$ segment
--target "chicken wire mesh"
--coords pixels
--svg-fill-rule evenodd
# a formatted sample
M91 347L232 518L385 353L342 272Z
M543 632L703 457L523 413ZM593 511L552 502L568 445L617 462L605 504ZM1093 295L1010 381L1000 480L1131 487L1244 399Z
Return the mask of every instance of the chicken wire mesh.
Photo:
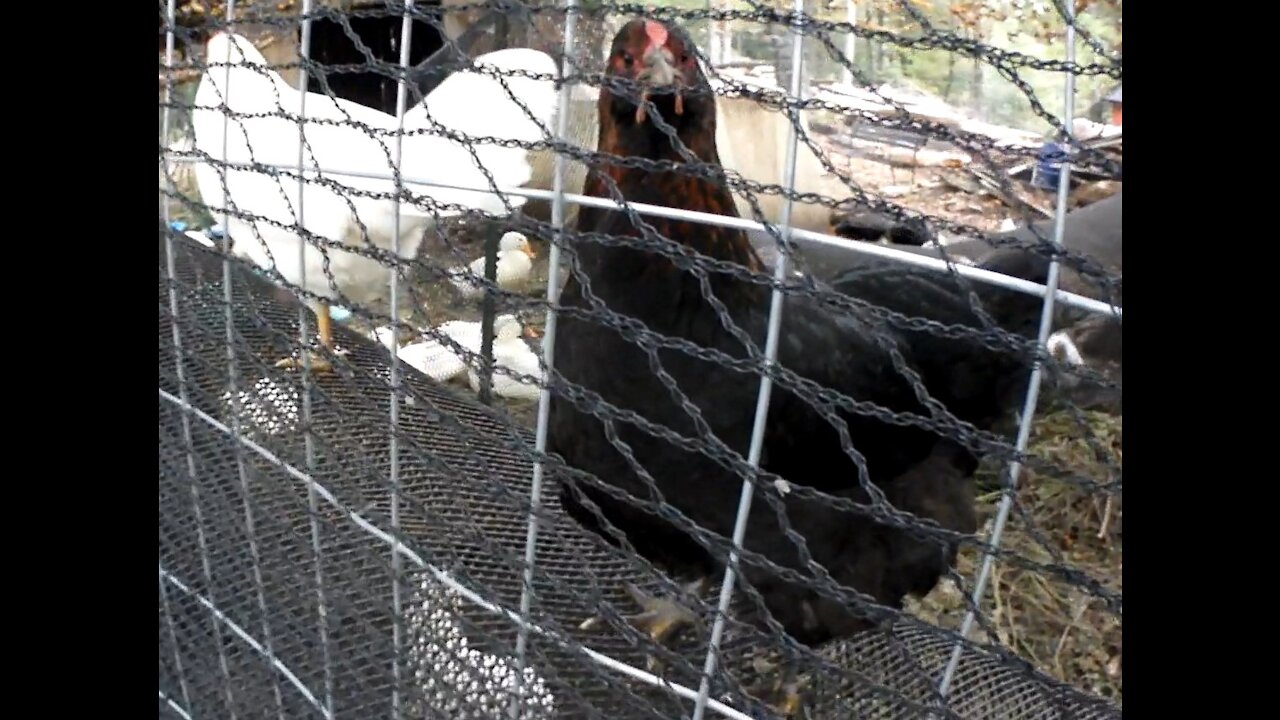
M941 217L915 214L862 188L801 125L795 135L823 172L846 184L839 194L808 190L787 172L793 151L765 163L770 147L721 151L719 163L685 159L675 170L724 182L738 194L714 207L629 186L625 174L658 169L635 156L654 146L597 147L596 98L553 87L557 62L471 74L476 85L447 84L462 60L506 46L569 54L568 78L623 98L626 83L600 76L623 21L645 15L675 23L645 33L703 52L677 25L773 27L790 43L788 10L759 5L745 11L594 5L574 13L552 4L399 5L239 4L168 22L174 3L160 11L182 57L162 64L162 131L190 123L196 137L162 136L162 222L160 232L160 714L230 717L601 717L767 716L788 710L811 717L1115 717L1119 707L1063 681L1026 647L1005 642L1000 615L975 579L984 553L1003 569L1069 588L1069 601L1119 626L1119 585L1066 557L1055 529L1038 527L1033 502L987 478L1025 544L994 546L1001 514L975 515L969 453L998 468L1018 458L1042 481L1112 505L1120 490L1118 452L1085 423L1082 396L1119 394L1118 374L1035 354L1042 300L1033 294L985 289L964 266L982 263L1045 285L1060 271L1071 296L1057 319L1065 325L1119 304L1119 270L1072 241L1072 229L1113 222L1118 244L1119 196L1073 212L1051 266L1052 221L995 236ZM861 257L814 242L785 255L795 275L778 275L777 226L741 238L710 228L699 245L686 224L645 215L658 232L642 236L595 210L573 210L546 192L514 213L429 184L520 186L576 193L591 185L585 168L610 164L627 200L805 224L804 205L828 215L868 209L903 225L979 237L982 244L908 248L950 260L942 272L863 262L850 276L837 272ZM811 314L858 316L845 330L862 338L829 351L912 398L883 409L874 386L844 398L775 370L771 422L815 428L796 402L841 415L880 495L859 484L805 489L806 477L843 458L820 454L787 461L787 447L822 448L771 434L755 474L748 449L766 336L776 332L786 368L788 329L810 317L789 307L776 330L767 329L770 292L809 301ZM678 355L690 349L653 312L665 295L619 296L597 262L608 247L642 249L693 275L698 322L722 322L738 309L727 277L743 279L760 311L748 320L746 353L701 330L699 358L732 366L699 395ZM694 628L659 645L618 617L637 612L630 586L661 599L698 574L680 564L702 553L726 562L744 478L756 489L728 619L713 633L718 573L699 596L680 597L699 619ZM910 115L896 119L720 78L715 94L773 108L784 136L793 125L777 108L818 109L931 135L995 168L1036 158L1034 150ZM1020 449L1016 423L995 416L1020 411L1037 356L1052 397L1099 462L1088 470ZM1119 77L1119 61L1085 65L1024 57L934 29L919 37L855 26L859 39L967 54L1013 77L1030 69ZM690 516L716 525L677 545L646 519L621 547L600 528L621 520L609 484L653 476L627 488L653 517L693 531ZM272 60L281 82L254 70L235 76L210 52L221 31L256 33L263 48L301 46ZM939 392L937 354L961 348L1006 371L1002 386ZM382 185L339 175L317 180L296 170L336 156L343 171L370 158L331 152L363 138L381 139ZM439 115L411 129L408 115L434 93L482 101L502 74L501 93L523 104ZM782 547L803 533L825 565L841 554L823 538L872 521L883 529L846 534L854 571L823 576ZM515 364L500 313L544 330L561 363ZM507 230L553 252L520 291L508 284L502 260L534 251L498 249ZM650 97L650 122L671 121L682 141L707 102L691 89L680 99ZM628 359L593 348L590 324L627 332L633 342L670 343ZM798 13L795 35L840 55L841 23ZM901 611L904 595L948 587L958 599L948 617ZM200 125L201 89L214 88L220 117L228 134L242 133L248 158L229 157L216 123ZM965 302L902 325L904 291ZM427 346L438 360L452 350L480 403L411 351ZM951 461L921 449L921 429L950 439L967 484L950 483ZM422 158L397 181L393 169L429 147L409 141L445 134L465 150ZM1071 172L1115 172L1111 156L1077 142ZM557 275L603 294L611 311L565 302ZM659 397L690 395L725 447ZM329 327L341 354L299 355L300 340ZM341 91L339 77L381 116L338 103L327 118L322 98ZM757 552L789 567L810 594L791 595ZM935 558L949 542L970 556L969 568L942 569ZM924 390L973 411L959 423L915 392ZM220 223L222 232L188 235L169 223L176 209L191 224ZM535 384L515 384L510 374L551 378L542 414ZM595 488L592 502L563 506L565 488ZM364 59L315 56L345 39ZM315 258L298 288L298 234ZM471 341L447 334L439 320L472 322ZM253 136L253 119L280 117L276 135ZM559 452L592 470L618 468L618 477L566 468ZM342 242L373 262L363 269L335 249ZM971 303L987 304L1007 330L990 327ZM638 376L659 367L679 376L671 385ZM915 424L917 430L876 436L874 426ZM839 299L831 289L861 288L863 303ZM963 615L986 640L965 639L958 631ZM943 494L895 492L894 485L939 487ZM354 317L347 324L323 320L338 305ZM532 151L525 167L495 149ZM547 135L521 135L519 112ZM370 202L402 197L401 215ZM309 117L307 143L299 148L299 116ZM762 622L761 602L788 627ZM717 415L717 398L747 415ZM632 392L600 375L627 374ZM307 357L303 368L277 366L286 357ZM204 88L179 90L183 73ZM716 663L701 686L709 646ZM401 67L417 65L399 93ZM288 100L305 81L306 103ZM611 423L607 435L581 418ZM311 135L313 124L344 134ZM884 451L871 438L901 442ZM1032 95L1033 112L1053 118ZM297 194L319 186L330 196Z

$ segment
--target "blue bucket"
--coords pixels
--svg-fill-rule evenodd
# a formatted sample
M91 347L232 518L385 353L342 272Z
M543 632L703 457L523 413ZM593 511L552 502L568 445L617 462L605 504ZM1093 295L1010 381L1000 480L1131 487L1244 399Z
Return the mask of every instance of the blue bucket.
M1069 158L1066 149L1059 143L1045 143L1041 148L1037 156L1037 162L1033 169L1031 184L1035 187L1046 190L1056 191L1060 185L1061 170L1063 163Z

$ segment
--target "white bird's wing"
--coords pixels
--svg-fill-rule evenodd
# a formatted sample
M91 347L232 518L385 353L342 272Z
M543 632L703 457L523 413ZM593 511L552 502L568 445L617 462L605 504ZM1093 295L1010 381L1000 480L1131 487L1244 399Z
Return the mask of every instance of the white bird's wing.
M405 113L405 126L455 133L468 138L481 138L530 143L542 140L551 129L557 98L553 82L558 68L548 54L531 49L515 48L484 54L475 59L476 68L455 72L447 78L420 104ZM521 147L505 147L490 142L452 143L437 149L438 154L429 161L449 169L450 183L488 188L491 184L482 169L487 170L499 188L522 186L533 176L527 149ZM494 214L508 213L498 195L436 188L431 194L441 201L464 203ZM507 196L513 208L523 206L525 198ZM546 76L538 79L508 74L514 71Z
M493 392L501 397L528 399L537 399L541 388L535 383L543 379L543 370L538 356L521 338L494 340L494 361L495 369L492 379ZM478 392L480 385L478 373L472 369L468 369L468 380L472 390ZM525 380L524 376L532 377L535 381Z
M298 127L283 117L265 116L296 99L296 92L288 88L249 41L237 36L220 33L210 39L206 56L210 65L199 81L191 117L195 149L209 155L215 163L297 162ZM298 224L299 191L297 181L280 180L261 170L220 167L201 161L193 168L201 198L217 221L224 223L226 232L235 240L234 251L266 267L278 262L288 278L296 277L297 236L291 227ZM342 227L350 215L332 193L315 186L307 186L306 225L321 235L324 228ZM225 110L254 117L232 117ZM233 214L224 218L224 210ZM238 217L239 212L252 217Z
M429 338L422 341L404 346L397 352L401 359L408 364L438 381L444 381L458 376L467 370L469 366L466 358L441 339ZM448 321L435 328L438 333L472 354L478 354L480 350L480 322Z
M301 154L303 166L345 187L337 189L345 195L348 189L393 194L397 123L395 117L351 101L316 92L301 93L287 84L279 74L266 67L266 61L246 38L220 32L209 40L207 54L210 63L232 63L231 67L212 65L202 78L192 119L198 147L220 158L225 107L234 113L254 117L237 117L227 120L227 162L253 162L296 169ZM432 182L450 180L450 170L432 159L450 142L435 135L405 135L401 145L401 167L404 178L421 177ZM432 192L431 187L404 182L408 188L418 195ZM368 199L353 197L358 212ZM298 129L305 131L305 147Z
M531 176L527 149L489 144L470 148L440 131L526 142L539 141L555 110L554 63L545 53L522 49L493 52L476 60L480 68L529 71L548 78L493 77L470 70L449 76L420 107L405 115L399 154L403 185L418 201L399 203L394 201L397 119L385 113L319 92L300 93L284 81L245 37L219 32L207 44L210 66L201 79L191 117L196 148L218 162L267 165L267 169L219 169L199 162L194 171L203 201L219 220L228 209L224 222L238 254L246 255L262 267L276 267L290 283L302 283L325 294L331 283L323 275L328 271L349 290L382 283L384 270L375 260L338 252L331 267L322 263L318 252L309 252L300 264L297 226L335 243L363 245L366 237L382 249L391 249L398 226L402 256L414 256L424 228L433 218L454 215L469 207L501 216L508 211L496 194L449 190L414 180L484 187L490 184L477 163L482 164L499 187L522 186ZM296 173L300 157L306 178L300 186ZM511 208L523 206L523 199L511 198Z

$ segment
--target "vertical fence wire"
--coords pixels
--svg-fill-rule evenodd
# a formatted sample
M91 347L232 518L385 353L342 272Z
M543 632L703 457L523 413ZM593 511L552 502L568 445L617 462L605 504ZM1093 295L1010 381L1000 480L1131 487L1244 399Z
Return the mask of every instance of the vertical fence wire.
M236 432L235 455L242 496L242 503L258 606L261 617L263 642L268 654L274 657L274 647L262 568L262 557L257 537L255 520L251 500L251 490L242 447L239 442L240 401L237 389L234 338L229 259L224 259L224 291L227 303L226 315L227 321L226 338L227 342L229 379L232 409L232 427ZM274 675L272 688L277 710L277 717L281 720L285 718L283 697L279 677ZM229 239L228 229L229 225L224 214L224 238ZM229 108L230 84L228 79L226 90L228 98L224 98ZM223 159L226 160L226 137L224 132L223 145ZM230 116L224 115L224 131L227 126L225 120ZM229 248L229 242L224 240L225 246ZM224 194L224 198L229 198L229 194ZM227 73L229 78L230 70L228 66Z
M520 603L520 623L516 646L518 699L524 691L522 681L527 651L529 619L532 599L538 525L544 470L542 457L546 450L550 404L551 400L550 385L554 371L554 353L557 325L556 307L559 299L560 283L561 245L564 241L565 185L566 160L564 154L557 152L554 161L552 213L552 237L549 259L546 294L547 308L542 347L544 383L540 389L535 439L535 458L530 491L530 504L523 569L524 574ZM556 139L564 142L568 135L568 116L572 95L567 79L572 73L578 0L567 0L556 122Z
M162 102L163 106L162 111L160 145L160 157L166 192L160 192L160 214L167 230L171 221L170 198L176 189L171 179L171 164L168 150L171 113L171 106L173 99L173 57L175 46L175 0L168 0L166 8L165 76ZM166 249L171 244L167 240Z
M390 472L392 544L391 555L393 598L393 674L392 709L394 718L401 717L401 651L403 639L402 598L401 584L402 562L400 550L400 488L398 444L401 368L394 340L399 328L399 276L401 214L400 210L404 188L404 180L401 174L402 149L404 133L404 117L407 107L408 75L411 56L413 0L407 0L403 7L400 47L400 74L398 79L396 112L397 120L394 160L395 196L393 207L393 227L392 244L394 263L390 271L390 316L393 340L390 364L391 387L390 408Z
M178 679L179 688L185 707L191 707L191 698L182 660L182 656L179 645L176 626L174 622L172 608L164 579L160 577L159 586L162 607L173 648L175 669Z
M1032 370L1024 406L1021 414L1015 446L1018 457L1026 452L1043 376L1043 363L1039 358L1047 355L1047 342L1052 328L1056 294L1059 281L1060 263L1056 253L1050 264L1037 342L1037 359ZM984 551L984 557L971 594L969 606L960 629L961 638L967 637L976 619L1002 538L1005 525L1014 502L1022 463L1016 460L1010 462L1002 498L992 527L989 550ZM1062 249L1062 245L1070 184L1070 154L1062 163L1058 181L1053 236L1054 251ZM1068 70L1065 74L1063 114L1068 153L1070 149L1072 118L1074 111L1075 75ZM939 695L945 699L952 683L963 652L962 640L957 640L939 685ZM1065 61L1070 66L1075 60L1074 6L1068 1L1062 5L1066 20L1065 41Z
M298 77L299 107L298 193L299 257L300 284L306 287L305 241L302 232L305 210L305 131L306 101L309 85L309 66L312 20L312 0L303 0L300 12L299 73ZM319 514L319 500L313 486L308 486L307 501L317 598L317 623L324 677L324 707L331 715L334 707L334 686L332 662L328 631L328 615L322 561ZM304 371L303 375L302 416L304 431L304 449L308 473L315 474L317 462L316 444L312 420L312 403L313 379L309 371L309 358L303 353ZM300 343L305 347L307 332L307 312L304 306L299 312Z
M241 403L238 387L238 365L236 361L233 303L230 262L229 258L224 258L224 289L228 370L228 383L233 411L231 424L234 434L234 448L251 563L258 607L261 617L263 644L270 656L275 656L262 568L262 558L256 534L256 526L250 498L251 492L247 469L240 439L240 409ZM272 690L280 720L284 720L283 696L278 675L273 677ZM228 67L226 89L228 99L231 92ZM224 132L222 158L226 159L226 136ZM232 8L228 5L228 22L230 25ZM224 114L224 131L226 127L229 116ZM229 226L224 215L224 231Z
M233 325L230 258L223 257L223 276L229 379L228 395L231 400L233 427L233 439L238 446L239 436L237 417L239 412L239 400L234 379L234 348L230 341L233 336ZM211 591L214 586L208 543L204 531L203 513L201 509L199 487L193 472L191 487L191 492L203 573ZM218 647L220 669L223 676L228 715L233 720L236 716L229 669L220 621L217 613L211 612L210 617ZM225 234L229 224L229 196L226 181L227 141L230 120L229 115L224 112L219 173L223 191L224 203L223 213L224 249L229 248L229 235ZM229 111L231 47L229 43L224 61L224 107ZM229 0L226 7L227 33L234 32L235 1ZM213 62L206 54L206 63Z
M795 185L798 145L799 110L796 104L802 99L803 35L798 26L804 13L804 0L794 0L791 30L793 42L788 114L790 118L784 183L787 194L780 218L780 245L774 275L775 285L772 292L763 368L747 461L753 471L757 469L762 451L772 389L771 371L776 363L781 326L784 295L782 287L788 273L789 253L786 248L791 236L792 193ZM712 677L715 673L720 645L735 584L740 554L745 538L754 492L752 478L743 481L733 533L732 546L721 587L714 621L692 720L702 720L706 710Z
M261 620L264 647L270 656L275 657L274 646L269 619L269 614L262 571L262 558L256 534L256 525L250 499L251 493L242 449L237 442L237 463L241 485L242 501L245 519L245 523L253 569L253 577L257 592L258 607L262 615ZM279 678L275 676L273 686L273 693L277 708L277 717L281 720L285 718L283 700ZM233 422L233 428L238 423Z
M170 219L168 195L161 192L160 208L164 225L169 307L171 315L171 331L179 396L184 402L188 400L179 316L176 269L172 234L169 227ZM166 146L162 151L162 160L167 188L172 190L173 184L169 181L171 169L167 149L173 88L173 67L175 16L176 0L168 0L166 12L165 105L162 114L161 141ZM186 707L191 707L191 701L180 652L176 628L164 583L161 579L160 586L163 609L174 648L175 669L178 676L180 690ZM196 481L196 470L190 413L182 412L183 439L189 482L194 489Z

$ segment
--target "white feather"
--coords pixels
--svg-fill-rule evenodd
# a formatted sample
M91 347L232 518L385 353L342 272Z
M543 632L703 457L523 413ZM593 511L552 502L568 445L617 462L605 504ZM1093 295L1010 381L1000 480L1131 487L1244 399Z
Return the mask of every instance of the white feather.
M304 228L332 243L391 251L397 212L392 199L368 198L351 192L394 193L395 181L334 174L343 171L392 175L397 118L349 101L310 91L305 97L305 166L309 179L300 199L297 179L253 170L227 170L226 184L234 210L256 216L248 220L231 215L225 224L236 251L264 267L274 266L288 282L334 300L338 296L325 272L323 254L311 243L300 267L296 212L302 200ZM476 158L500 186L519 186L528 181L531 171L525 149L485 145L466 146L439 135L440 130L520 141L541 140L530 128L549 123L555 107L553 82L514 78L508 83L537 121L526 118L496 80L467 71L448 76L422 105L405 114L405 132L427 129L428 133L403 136L401 166L407 190L417 196L496 214L507 213L502 197L489 193L453 190L417 184L409 179L481 186L489 184ZM303 95L288 85L245 38L220 32L209 40L206 56L210 63L236 63L211 67L202 75L191 121L197 149L226 162L274 164L296 169L300 145L298 118L303 110ZM389 273L382 261L327 247L332 274L343 294L360 304L386 296ZM405 260L415 257L424 233L436 221L429 202L399 204L399 253ZM218 168L198 162L195 173L202 198L219 221L227 202ZM524 49L516 55L506 50L478 58L476 62L504 67L527 62L526 71L555 73L555 63L544 53ZM226 118L224 107L238 113L270 114L266 117ZM314 182L315 170L336 188ZM460 210L436 209L439 216L456 215ZM506 198L512 208L523 206L523 199Z
M1046 348L1050 354L1065 361L1070 364L1078 366L1086 364L1083 356L1065 330L1056 332L1050 335L1046 342Z
M525 399L538 399L540 385L521 379L521 376L529 376L541 383L543 375L539 357L521 336L523 327L514 316L507 316L500 326L495 320L496 337L493 343L494 371L492 378L492 389L495 394L503 397ZM473 370L468 370L468 379L472 390L478 392L480 388L479 375Z
M398 339L396 329L392 326L388 325L378 327L373 329L370 334L372 339L379 342L391 352L395 352L398 344Z
M208 248L215 248L215 243L203 231L189 230L183 233L188 237L194 240Z
M475 361L468 362L466 358L442 339L431 338L400 347L397 353L402 361L439 382L444 382L459 376ZM445 322L433 329L433 335L438 334L460 346L473 356L478 355L481 349L481 322L455 321ZM494 324L495 331L508 321L516 321L515 316L505 314L496 316Z

